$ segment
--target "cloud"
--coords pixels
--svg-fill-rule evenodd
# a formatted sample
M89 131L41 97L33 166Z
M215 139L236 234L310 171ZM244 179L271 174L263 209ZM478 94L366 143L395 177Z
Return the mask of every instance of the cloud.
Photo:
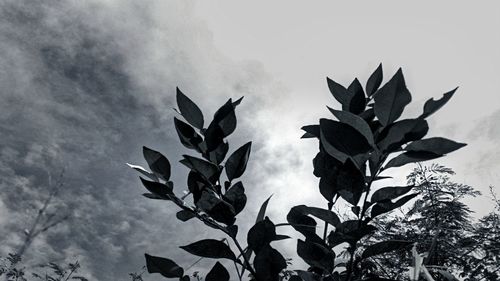
M22 231L30 225L42 201L48 194L52 182L64 169L63 186L52 212L70 212L71 220L40 236L25 255L29 264L66 258L69 263L78 258L86 275L97 280L125 280L129 272L140 270L144 262L143 253L177 257L180 264L189 265L194 259L183 254L177 247L208 235L199 223L182 224L169 216L174 210L173 206L145 199L136 175L123 164L129 162L143 164L140 146L145 145L164 151L175 164L182 151L172 127L173 94L176 86L180 87L208 112L212 112L229 97L247 96L239 112L240 128L231 140L235 147L250 137L255 140L255 150L277 171L300 165L300 161L286 154L294 148L266 158L271 152L266 148L268 129L259 129L271 112L262 106L276 104L283 89L272 81L258 62L234 62L221 55L213 45L211 32L193 15L193 4L168 1L147 1L139 3L134 1L45 1L36 3L16 0L3 2L0 7L0 89L2 102L0 106L0 152L2 159L0 166L0 190L2 214L0 232L2 239L1 255L17 249L22 241ZM267 181L255 180L251 175L267 178L266 170L260 170L256 158L247 178L250 185L267 185ZM177 167L173 177L179 189L183 188L186 172ZM257 208L249 203L249 210ZM262 192L256 188L252 192Z

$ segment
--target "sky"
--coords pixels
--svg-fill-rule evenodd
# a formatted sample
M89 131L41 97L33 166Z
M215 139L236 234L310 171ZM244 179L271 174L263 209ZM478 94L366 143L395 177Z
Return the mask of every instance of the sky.
M479 4L466 1L422 1L414 2L390 1L317 1L313 4L302 1L167 1L98 0L82 1L43 1L5 0L0 5L0 257L22 244L22 231L29 226L38 207L50 191L49 178L56 178L64 170L63 187L51 211L57 214L70 214L70 219L37 239L25 255L31 264L48 261L79 260L84 274L94 280L128 280L128 272L139 271L144 263L143 253L174 257L179 264L187 266L196 260L184 254L178 247L217 233L207 231L200 223L176 221L174 206L144 198L138 175L126 167L125 163L145 165L141 150L143 145L162 151L174 164L173 179L179 192L185 187L186 171L176 162L186 151L179 143L173 127L175 87L179 87L210 115L229 98L245 97L238 109L238 130L229 140L232 150L252 139L253 149L247 172L243 179L249 198L246 211L238 217L242 222L253 220L261 203L273 193L269 214L274 222L283 222L290 207L299 204L320 206L323 202L317 190L317 179L313 177L311 161L317 148L315 141L300 139L300 127L329 116L325 106L339 107L327 90L326 75L345 85L357 76L363 84L380 62L384 65L385 81L401 66L414 101L405 112L406 116L417 116L427 98L438 97L457 86L461 87L451 101L430 119L430 136L441 136L467 143L466 147L438 161L456 170L455 181L471 185L487 195L488 185L500 185L500 154L496 145L500 140L500 102L498 98L500 54L500 3L486 0ZM489 212L492 206L485 195L468 201L478 217ZM404 179L411 166L393 172L395 183ZM212 261L202 261L192 269L211 267ZM288 241L276 244L292 254ZM239 233L245 233L251 225L244 225ZM162 280L151 274L146 280Z

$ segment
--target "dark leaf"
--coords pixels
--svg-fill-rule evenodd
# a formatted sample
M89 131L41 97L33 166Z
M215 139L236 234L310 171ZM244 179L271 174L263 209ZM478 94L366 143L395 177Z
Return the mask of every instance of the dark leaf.
M195 204L197 203L201 196L201 194L202 190L211 185L208 181L208 180L204 179L198 172L194 171L190 171L188 175L187 183L189 191L193 194L193 199Z
M144 157L148 164L152 172L157 176L161 178L166 181L168 181L169 180L171 171L170 172L171 167L169 162L167 158L157 151L151 149L144 146L143 147L143 153Z
M208 152L208 157L204 157L207 158L211 161L211 162L219 164L223 161L229 149L229 146L227 142L222 142L217 148L213 150Z
M204 132L205 139L204 143L208 152L216 150L219 147L224 143L224 133L220 127L216 122L212 122L209 126Z
M334 109L327 107L337 119L341 122L350 126L355 129L361 134L363 135L370 145L374 145L374 141L372 132L367 122L359 116L349 112L345 111L334 110Z
M429 128L427 122L423 119L405 119L396 122L383 129L379 136L378 135L379 140L377 144L381 151L385 152L387 151L392 152L400 149L403 144L420 139L426 135Z
M183 281L190 281L190 277L186 275L182 277L178 280Z
M300 206L296 206L297 210L306 215L311 215L328 223L336 227L340 222L340 220L338 216L333 212L329 210L315 207L309 207L305 205L298 205Z
M409 245L413 244L413 242L407 241L393 240L389 240L391 241L385 241L374 244L367 247L364 251L362 255L363 259L377 255L397 250L407 247Z
M308 239L313 242L323 244L323 240L316 234L316 226L317 224L315 220L302 212L303 210L301 206L292 207L287 215L287 220L290 225L297 231L302 234Z
M300 277L296 275L292 276L287 280L290 281L302 281L304 280Z
M384 127L392 123L400 117L406 105L410 103L411 99L411 95L406 86L402 71L400 68L393 77L383 86L377 92L374 96L375 103L374 110L378 119Z
M174 117L174 124L181 143L187 148L192 149L193 149L200 152L200 145L203 141L200 135L188 124Z
M263 203L260 208L256 219L256 223L263 220L266 212L267 206L272 196L271 194Z
M235 112L234 110L235 108L233 104L231 99L229 99L222 107L218 109L214 116L213 122L219 126L223 133L223 136L226 137L232 133L236 128L237 122Z
M406 151L421 152L429 152L440 155L444 155L459 149L467 145L463 143L458 143L448 139L439 137L432 138L424 139L415 141L408 145L405 149Z
M169 278L182 277L185 271L173 261L169 259L160 257L152 256L145 253L146 262L146 266L149 273L160 273L163 277Z
M142 167L140 166L127 163L126 164L126 165L135 170L139 172L145 176L156 182L159 181L158 177L153 173L149 172Z
M386 200L391 200L396 198L409 192L414 187L412 186L397 186L393 187L385 187L381 188L374 192L372 196L371 197L371 202L378 202Z
M332 202L334 195L339 194L345 200L355 206L359 200L361 195L365 188L365 182L363 174L358 169L350 159L344 164L340 164L331 168L326 175L321 177L320 182L320 193L330 202Z
M142 195L147 198L152 199L158 199L165 200L166 198L156 195L152 193L143 193Z
M445 93L441 99L435 100L432 98L427 101L424 106L423 113L420 118L426 118L438 110L449 101L455 92L458 88L458 87L449 92Z
M254 266L256 273L256 279L260 281L279 281L279 273L287 267L286 261L282 255L276 250L270 246L265 246L257 253L254 259Z
M236 214L240 213L244 208L246 204L247 200L247 196L245 194L245 190L243 184L240 182L238 182L235 184L230 188L228 190L224 195L224 200L230 203L234 208Z
M145 188L149 191L155 195L160 197L163 199L169 199L171 195L172 196L174 195L173 193L172 182L168 182L167 184L145 180L141 176L140 179Z
M329 89L335 99L341 104L343 109L347 111L348 107L351 97L351 95L344 86L341 85L327 77L327 81Z
M276 239L276 234L275 225L267 217L262 221L258 222L248 231L247 238L248 247L257 253L265 246L269 244Z
M320 129L319 125L307 125L300 128L306 132L301 138L320 138Z
M194 255L207 258L213 258L215 259L224 258L236 261L236 256L232 251L227 244L221 241L213 239L204 239L185 246L181 246L180 248Z
M372 208L371 213L371 217L374 218L379 215L393 210L402 206L412 199L416 197L418 194L410 194L401 198L395 202L393 203L392 201L388 200L383 202L379 202L375 204Z
M250 153L251 149L251 142L249 142L244 145L231 154L225 164L225 168L228 179L230 181L241 176L244 172L246 168Z
M199 108L194 102L181 92L179 88L177 88L177 102L180 112L187 122L199 129L203 129L204 121L202 112Z
M331 250L319 244L311 242L306 239L305 241L298 240L297 247L297 253L305 262L311 266L320 268L324 270L328 273L333 272L334 265L335 253Z
M193 212L186 210L182 210L176 213L177 220L178 219L184 222L190 220L190 219L195 217L196 216Z
M212 163L199 158L194 157L187 155L183 155L184 159L180 161L183 164L192 170L196 171L206 179L213 183L218 179L219 173L219 169L216 165Z
M336 227L335 231L332 231L328 237L328 241L330 246L335 246L344 242L346 242L353 245L362 238L376 230L374 226L368 224L364 221L360 224L358 220L349 220L343 222Z
M407 164L412 163L421 162L438 158L443 156L444 155L436 154L431 152L419 151L409 151L401 154L397 156L392 159L385 165L384 169L386 169L394 167L400 167Z
M214 195L212 191L203 190L201 193L201 196L196 205L198 207L206 213L216 221L224 223L231 226L234 222L236 213L234 207L229 203L225 201L220 199Z
M354 80L347 89L347 90L350 94L350 98L348 106L348 111L354 114L359 114L364 111L364 110L366 106L366 101L365 94L361 85L358 79L356 77Z
M221 264L221 263L217 262L216 263L205 277L205 281L229 281L230 277L229 273L225 267Z
M320 119L320 129L321 141L327 153L334 157L340 161L345 162L349 156L353 156L367 152L372 148L367 139L358 131L349 125L336 121L325 119Z
M380 64L377 68L371 75L367 81L366 86L366 94L369 96L373 95L377 90L381 84L383 79L383 75L382 64Z

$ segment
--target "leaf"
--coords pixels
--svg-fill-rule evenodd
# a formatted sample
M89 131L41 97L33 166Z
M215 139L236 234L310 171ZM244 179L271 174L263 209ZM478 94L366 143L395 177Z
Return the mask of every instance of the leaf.
M159 181L158 177L153 173L151 173L146 170L142 167L140 166L127 163L125 164L129 166L129 167L139 172L145 176L149 177L151 180L155 181Z
M185 119L189 123L193 126L199 129L203 129L204 121L203 115L200 109L194 102L181 92L179 88L176 88L177 92L177 97L176 95L177 102L180 112Z
M173 261L169 259L160 257L152 256L145 253L146 262L146 266L149 273L160 273L163 277L169 278L182 277L185 271Z
M191 211L186 210L182 210L176 213L177 220L178 219L184 222L189 220L195 217L196 215Z
M199 158L194 157L187 155L183 155L184 159L180 161L183 164L192 170L196 171L206 179L213 183L218 179L219 174L219 170L217 166L212 163Z
M216 262L216 263L208 273L205 278L205 281L229 281L230 277L229 273L225 267L219 262Z
M157 176L161 178L166 181L168 181L170 177L171 170L170 164L167 158L157 151L151 149L146 147L147 146L143 146L143 153L144 157L148 164L152 172Z
M386 200L391 200L396 198L409 192L414 187L412 186L397 186L393 187L385 187L381 188L374 192L372 196L370 201L373 202L378 202Z
M410 194L403 197L393 203L392 201L388 200L383 202L379 202L375 204L372 208L371 213L371 217L372 219L379 215L393 210L402 206L412 199L416 197L418 194L414 193L416 194Z
M383 75L382 64L380 64L377 68L371 75L367 81L366 86L366 94L369 96L373 95L377 90L381 84L383 79Z
M374 141L372 132L368 124L359 116L346 111L335 110L329 107L327 107L337 119L341 122L350 126L355 129L361 134L363 135L370 145L374 146Z
M306 132L301 138L320 138L320 126L318 125L307 125L300 128Z
M385 253L401 249L406 247L414 243L410 241L392 240L388 240L390 241L385 241L377 243L374 244L367 247L364 251L362 255L363 259Z
M163 199L170 199L170 196L173 196L173 187L172 189L173 183L171 182L166 183L168 184L162 184L164 183L150 181L146 180L141 177L140 178L140 179L145 188L152 193L162 198Z
M223 161L229 149L229 146L227 142L222 142L217 148L209 152L208 153L208 157L204 156L204 157L209 159L211 162L219 164Z
M383 129L378 138L381 141L378 141L377 146L384 152L392 152L400 149L402 145L407 143L411 141L419 140L426 135L429 129L427 122L423 119L405 119L396 122Z
M353 156L367 152L372 149L372 148L367 139L358 131L349 125L339 122L327 119L320 119L320 123L321 141L327 153L344 163L347 160L348 156Z
M229 203L225 201L220 199L214 195L212 191L202 190L200 199L196 202L196 206L202 210L215 220L224 223L231 226L234 222L236 213L234 207Z
M253 263L256 273L255 279L265 281L279 281L279 273L287 266L285 258L275 249L268 245L264 247L257 253Z
M221 145L224 143L224 133L220 127L214 120L204 132L205 139L204 143L208 152L212 151L216 149Z
M297 231L302 234L308 239L310 239L310 241L322 244L323 240L316 234L316 228L317 222L312 218L308 216L302 212L302 208L300 206L292 207L287 215L287 220L290 225Z
M263 220L266 212L267 206L270 200L273 195L270 195L263 203L260 208L256 219L256 223Z
M334 265L335 253L331 250L319 244L311 242L307 240L303 241L299 239L297 245L297 253L305 262L311 266L320 268L324 270L328 273L333 272Z
M200 146L203 140L202 139L200 135L188 124L174 117L174 124L181 143L187 148L189 149L193 149L199 152L201 151Z
M338 216L333 212L329 210L315 207L309 207L305 205L300 205L295 207L301 212L306 215L311 215L326 222L335 227L339 224L340 224L340 220Z
M334 98L341 104L343 109L347 110L347 108L349 104L350 98L351 100L350 94L345 87L339 84L331 79L327 77L327 83L330 91Z
M350 93L350 97L348 107L348 111L354 114L359 114L364 111L364 110L366 106L366 101L365 94L361 85L358 79L356 77L354 80L346 90Z
M263 221L258 222L248 231L247 238L248 247L257 253L265 246L269 244L276 239L276 232L274 223L271 222L267 216Z
M244 172L246 168L250 153L251 149L251 142L249 142L239 148L234 152L229 157L225 164L225 168L228 179L230 181L241 176Z
M225 201L229 202L234 208L236 214L240 213L244 208L246 204L247 200L247 196L245 194L245 190L243 184L240 182L238 182L235 184L230 188L228 190L224 195L223 197Z
M347 160L345 164L340 163L336 166L332 166L326 175L321 177L320 182L320 192L326 200L332 203L334 196L338 194L345 200L353 205L357 204L365 188L365 180L363 175L354 164L351 160Z
M335 230L331 232L328 236L328 242L331 247L333 247L342 243L346 242L352 245L356 244L360 239L376 230L377 228L371 225L368 225L366 221L363 221L360 226L359 220L347 220L338 225Z
M381 88L377 92L374 96L375 105L374 107L375 115L384 127L392 123L400 117L404 109L411 101L411 95L406 86L401 67L392 78Z
M441 99L435 100L432 98L427 101L424 105L423 114L419 117L423 118L427 118L428 117L438 110L448 102L454 94L458 88L458 87L444 94L443 95Z
M236 108L236 106L238 106L241 102L243 100L244 96L241 97L237 100L232 103L234 105L232 106Z
M213 239L204 239L185 246L180 246L180 248L194 255L207 258L212 258L217 259L224 258L236 261L236 257L228 245L221 241Z
M448 139L439 137L434 137L431 138L415 141L408 145L405 149L406 151L423 152L429 152L440 155L444 155L459 149L467 145L463 143L458 143Z
M223 136L226 137L232 133L236 128L237 122L235 113L234 109L235 109L231 99L229 99L222 107L218 109L214 115L213 122L217 124L222 131L223 132Z
M444 155L436 154L431 152L419 151L409 151L401 154L395 157L388 162L384 167L384 169L386 169L396 167L400 167L410 163L414 163L419 162L435 159L443 156Z

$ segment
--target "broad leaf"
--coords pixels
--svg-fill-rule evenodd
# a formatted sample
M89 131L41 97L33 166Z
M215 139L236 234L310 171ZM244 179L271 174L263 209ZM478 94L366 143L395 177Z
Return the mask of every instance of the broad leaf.
M340 122L327 119L320 119L320 125L321 141L327 153L344 163L349 156L353 156L367 152L372 148L367 139L358 131L349 125Z
M297 253L305 262L311 266L320 268L324 270L328 273L333 272L334 265L335 253L331 250L321 245L307 240L303 241L299 239L297 245Z
M364 111L364 110L366 106L366 101L365 94L361 85L358 79L356 77L352 83L351 83L347 89L347 90L350 94L350 98L348 106L348 111L354 114L359 114Z
M333 247L342 243L346 242L352 245L356 244L360 239L376 230L376 227L369 225L364 221L360 224L358 220L349 220L343 222L336 227L335 231L332 231L328 236L328 242L331 247Z
M359 133L363 135L370 145L374 146L374 141L372 132L367 122L359 116L349 112L345 111L334 110L334 109L327 107L332 113L339 121L352 127L358 131Z
M196 206L202 210L206 213L212 218L217 221L231 226L234 222L236 213L234 207L230 203L216 197L212 191L202 190L200 199L196 202Z
M407 143L411 141L419 140L427 134L429 128L427 122L423 119L405 119L396 122L383 129L378 138L377 146L384 152L392 152L400 149L402 145Z
M216 262L216 263L208 273L205 278L205 281L229 281L230 277L229 273L225 267L219 262Z
M439 137L432 138L424 139L415 141L408 145L405 149L406 151L421 152L429 152L440 155L444 155L459 149L467 145L463 143L458 143L448 139Z
M285 258L275 249L268 245L263 247L256 255L253 262L256 273L256 279L264 281L280 281L279 273L287 266Z
M396 186L394 187L384 187L379 189L375 191L371 197L371 202L378 202L386 200L391 200L396 198L409 192L414 187L412 186Z
M187 155L183 155L184 159L180 161L183 164L192 170L196 171L206 179L213 183L217 180L219 175L219 171L218 167L214 164L205 160Z
M292 207L287 215L287 221L294 229L302 234L307 238L313 239L312 242L319 242L323 240L316 234L316 228L317 222L312 218L308 216L302 212L302 208L300 206Z
M373 95L378 89L381 84L383 79L383 75L382 64L380 64L377 68L371 75L367 81L366 86L366 94L369 96Z
M411 101L411 95L406 86L402 71L400 68L393 77L383 86L377 92L374 96L375 104L374 108L375 114L383 126L386 126L392 123L400 117L404 109Z
M227 192L223 195L224 200L231 204L234 208L236 214L240 213L244 208L246 204L247 200L247 196L245 194L245 190L243 184L240 182L238 182L229 188Z
M151 149L147 147L143 146L143 153L144 157L148 164L152 172L157 176L166 181L169 181L171 170L170 172L171 167L169 162L167 158L157 151Z
M203 141L200 135L188 124L174 117L174 124L178 135L181 142L185 147L189 149L193 149L200 152L201 151L200 146L200 145Z
M222 132L224 137L226 137L232 133L236 128L237 122L235 112L234 110L235 108L230 98L222 107L218 109L214 115L213 122L218 125Z
M170 196L173 196L173 183L171 182L167 182L167 184L162 184L164 183L150 181L146 180L141 177L140 178L140 179L145 188L152 193L157 196L158 196L163 199L170 199Z
M362 255L363 259L381 254L397 250L402 249L414 243L410 241L391 240L389 241L385 241L374 244L367 247L364 251Z
M146 262L146 266L149 273L160 273L163 277L169 278L182 277L184 273L184 270L172 260L165 258L153 256L145 254Z
M196 216L193 212L186 210L182 210L176 213L177 220L178 219L184 222L189 220L195 217Z
M340 220L338 216L333 212L329 210L315 207L309 207L305 205L300 205L295 207L301 212L306 215L311 215L328 223L336 227L340 222Z
M204 124L203 114L199 108L194 102L181 92L179 88L177 88L177 94L176 98L177 100L177 104L182 115L190 124L199 129L202 129Z
M384 167L384 169L386 169L394 167L400 167L405 165L411 163L421 162L438 158L442 157L443 155L430 152L420 151L409 151L401 154L395 157L388 162Z
M229 182L236 178L240 177L244 172L246 168L250 153L251 149L251 142L249 142L244 145L231 154L225 164L226 175L227 175Z
M145 176L146 176L152 180L155 181L159 181L158 177L153 173L150 172L146 170L142 167L140 166L127 163L125 164L129 166L129 167L139 172Z
M424 106L423 113L420 118L426 118L438 110L448 102L458 88L458 87L449 92L445 93L441 99L435 100L432 98L427 101Z
M333 96L342 106L343 110L348 110L348 106L351 98L351 95L344 86L341 85L331 79L327 77L327 83L330 91Z
M207 159L214 163L220 164L224 159L229 149L229 146L227 142L222 142L217 148L213 150L208 152L208 157L204 156Z
M224 258L236 261L236 257L232 250L231 250L227 244L221 241L213 239L204 239L185 246L180 246L180 248L194 255L207 258L212 258L217 259Z
M418 194L410 194L401 198L395 202L390 201L390 200L385 201L376 203L372 208L371 213L371 217L372 219L381 214L392 211L393 210L402 206L412 199L416 197Z

